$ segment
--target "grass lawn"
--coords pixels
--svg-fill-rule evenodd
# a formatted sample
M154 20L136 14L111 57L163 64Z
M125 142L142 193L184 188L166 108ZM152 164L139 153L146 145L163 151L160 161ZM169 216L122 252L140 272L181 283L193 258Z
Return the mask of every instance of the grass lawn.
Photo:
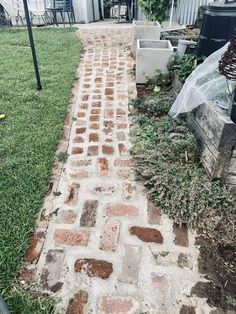
M21 264L22 258L26 249L29 236L34 230L36 218L46 193L54 158L54 153L61 137L71 87L75 76L75 71L79 63L80 51L80 43L75 34L75 29L35 29L34 34L40 69L43 90L42 97L37 97L35 93L35 79L30 48L28 42L28 36L26 30L0 30L0 114L7 114L6 119L0 121L0 289L13 313L49 313L48 303L42 303L31 300L29 296L12 290L12 281Z

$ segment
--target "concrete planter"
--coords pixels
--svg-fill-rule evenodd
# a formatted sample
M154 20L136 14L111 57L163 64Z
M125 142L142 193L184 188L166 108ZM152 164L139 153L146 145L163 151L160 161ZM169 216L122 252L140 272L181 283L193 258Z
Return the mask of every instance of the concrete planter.
M140 39L145 39L158 40L160 39L161 25L157 22L139 21L135 21L133 22L132 33L132 50L133 54L135 54L137 45L137 40Z
M141 84L146 83L148 78L155 76L157 69L162 71L166 70L166 67L170 57L173 53L173 48L170 41L164 40L138 40L137 43L136 66L136 83Z

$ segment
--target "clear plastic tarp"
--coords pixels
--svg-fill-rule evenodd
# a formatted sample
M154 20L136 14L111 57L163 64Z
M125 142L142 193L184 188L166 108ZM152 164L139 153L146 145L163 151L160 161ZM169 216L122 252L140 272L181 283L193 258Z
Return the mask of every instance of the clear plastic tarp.
M227 50L229 43L226 44L226 45L212 54L201 64L195 69L187 79L175 101L171 108L169 113L172 117L176 118L180 113L186 113L191 111L198 106L202 104L214 104L221 107L221 108L228 109L231 101L232 101L232 94L236 83L231 81L227 81L225 77L220 74L218 69L219 61L226 50Z

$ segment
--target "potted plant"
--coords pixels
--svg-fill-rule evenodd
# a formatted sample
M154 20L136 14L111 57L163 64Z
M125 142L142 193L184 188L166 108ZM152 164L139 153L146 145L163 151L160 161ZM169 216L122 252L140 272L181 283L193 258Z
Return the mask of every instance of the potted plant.
M104 18L110 18L110 12L112 5L112 0L105 0L103 1L104 5Z

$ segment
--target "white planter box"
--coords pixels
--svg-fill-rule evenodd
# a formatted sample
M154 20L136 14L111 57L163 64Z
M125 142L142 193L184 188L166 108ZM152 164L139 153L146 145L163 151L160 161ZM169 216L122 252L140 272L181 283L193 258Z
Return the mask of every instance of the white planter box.
M173 48L169 40L138 40L137 43L136 66L136 83L142 84L147 82L147 78L150 78L156 75L156 70L160 70L162 71L166 70L167 63L170 57L173 53Z
M140 39L147 39L158 40L160 39L161 25L157 22L139 21L135 21L133 22L132 33L132 51L135 55L137 44L137 40Z

